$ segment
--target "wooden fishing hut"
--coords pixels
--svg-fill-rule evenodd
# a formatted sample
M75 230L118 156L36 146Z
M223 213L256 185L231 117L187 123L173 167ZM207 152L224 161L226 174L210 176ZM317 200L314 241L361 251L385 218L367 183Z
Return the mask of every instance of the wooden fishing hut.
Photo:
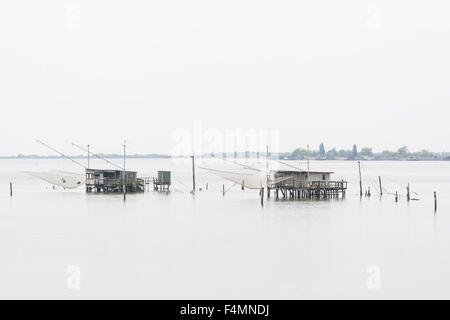
M343 180L339 181L330 180L333 172L323 171L314 171L292 170L279 170L272 172L274 179L271 184L269 181L269 191L273 188L277 199L280 195L284 198L298 199L317 198L332 198L345 197L345 193L347 189L347 182Z
M137 178L137 172L133 171L129 171L109 169L86 169L86 192L98 192L111 193L116 192L121 193L125 192L129 193L134 192L144 192L145 188L145 183L144 179Z
M153 178L153 182L154 190L157 191L169 191L171 184L171 171L158 171L158 176L157 178Z

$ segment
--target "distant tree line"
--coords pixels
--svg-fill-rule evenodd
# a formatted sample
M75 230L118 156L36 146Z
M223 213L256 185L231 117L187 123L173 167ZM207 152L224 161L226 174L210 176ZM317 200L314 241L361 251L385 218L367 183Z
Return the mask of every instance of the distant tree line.
M334 148L327 150L322 142L319 146L318 150L309 150L302 148L298 148L289 154L283 154L284 159L297 160L309 159L324 160L404 160L450 160L450 152L443 152L437 153L426 150L422 150L417 152L410 152L407 146L401 146L398 150L394 151L385 150L381 152L374 152L372 148L368 147L363 147L359 152L357 145L353 145L352 149L348 150L342 149L338 150Z
M381 152L374 152L372 148L368 147L364 147L359 150L356 144L350 149L342 149L338 150L334 147L326 151L324 143L320 143L317 150L311 150L302 148L298 148L291 152L287 152L275 153L269 152L269 158L275 159L300 160L308 159L323 160L408 160L412 161L417 160L450 160L450 152L443 152L437 153L426 150L422 150L417 152L410 152L407 146L403 146L395 151L385 150ZM205 157L226 158L230 159L235 158L266 158L266 152L261 152L248 151L244 152L218 153L210 153L201 155L201 157ZM15 156L0 156L0 159L58 159L64 157L57 155L44 156L32 154L30 155L19 154ZM163 159L178 157L190 157L190 155L185 155L175 156L164 154L129 154L126 158ZM116 158L120 159L124 156L121 154L98 154L102 157L112 159ZM87 155L70 155L71 158L82 159L87 158Z

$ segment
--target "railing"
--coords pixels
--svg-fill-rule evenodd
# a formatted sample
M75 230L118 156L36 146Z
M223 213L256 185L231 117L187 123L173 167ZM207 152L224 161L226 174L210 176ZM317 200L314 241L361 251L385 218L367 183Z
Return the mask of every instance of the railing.
M118 179L104 178L102 179L88 179L86 182L87 185L121 185L125 184L126 185L130 185L134 183L138 183L139 181L139 179Z
M347 189L347 181L309 181L293 179L289 179L284 181L272 184L272 188L281 187L285 187L303 189L326 189L324 188L331 189Z
M345 181L313 181L311 182L310 183L310 187L313 188L321 188L340 189L347 189L347 182Z
M153 184L156 185L169 185L170 187L171 183L172 182L163 182L159 179L155 177L151 179L153 179Z

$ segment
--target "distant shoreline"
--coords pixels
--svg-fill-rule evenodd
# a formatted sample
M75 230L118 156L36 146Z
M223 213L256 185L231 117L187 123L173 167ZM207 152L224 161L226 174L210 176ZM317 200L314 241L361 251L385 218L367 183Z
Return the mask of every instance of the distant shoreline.
M380 159L374 158L358 158L354 159L344 158L335 158L331 159L321 158L310 158L311 161L372 161L376 162L381 161L396 161L421 162L428 161L432 162L441 161L443 162L450 161L450 158L432 158L424 159L392 158L384 158ZM59 160L67 160L67 158L60 156L56 156L48 155L50 156L34 155L21 155L19 156L0 156L0 160ZM141 155L137 154L138 155L127 155L126 159L161 159L184 158L189 158L192 157L187 155L181 156L175 156L160 154ZM306 161L306 158L300 159L280 155L280 157L272 157L271 160L288 161ZM229 160L238 159L251 159L255 160L259 158L253 156L247 157L240 155L236 157L230 155L225 158ZM123 159L123 155L101 155L102 158L109 159ZM223 158L218 156L204 155L202 156L198 155L198 158L221 159ZM87 159L87 156L79 155L73 156L69 155L67 156L73 159ZM93 155L90 159L97 159ZM262 157L258 159L266 159Z
M311 160L362 161L450 161L450 152L434 152L424 149L420 151L411 152L407 146L403 146L396 151L384 150L380 152L374 152L372 148L364 147L359 151L357 145L353 145L352 149L339 149L333 148L326 150L322 142L317 150L313 150L301 148L297 148L291 152L273 152L249 151L206 152L195 154L195 158L235 159L264 159L268 157L271 159L280 161L285 160L302 161ZM0 156L0 159L62 159L67 157L53 149L57 154L46 155L32 154L24 154L20 153L16 155ZM191 155L179 155L159 154L155 153L143 154L136 153L125 155L129 159L160 159L183 158L191 158ZM91 158L123 159L124 155L115 153L108 154L104 153L95 154L91 153ZM75 155L66 155L72 159L88 159L87 153L79 153Z

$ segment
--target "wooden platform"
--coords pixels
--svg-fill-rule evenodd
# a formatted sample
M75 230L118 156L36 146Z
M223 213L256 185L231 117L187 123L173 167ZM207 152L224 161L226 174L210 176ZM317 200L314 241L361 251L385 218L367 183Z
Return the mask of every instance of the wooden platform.
M153 178L153 189L156 191L169 191L171 183L169 182L164 182L160 180L157 178Z
M335 198L344 197L347 189L347 181L297 181L291 184L287 183L284 184L280 183L273 185L268 189L268 198L269 196L272 189L277 200L281 197L285 199L306 199Z

